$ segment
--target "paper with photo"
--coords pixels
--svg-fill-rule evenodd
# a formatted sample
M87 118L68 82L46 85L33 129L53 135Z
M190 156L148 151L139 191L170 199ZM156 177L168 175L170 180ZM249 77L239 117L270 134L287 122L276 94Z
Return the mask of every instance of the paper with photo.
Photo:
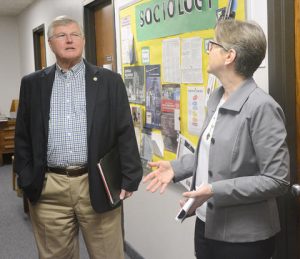
M131 113L134 126L134 127L143 128L143 115L141 107L137 106L132 106L130 107L131 109Z
M126 89L129 101L129 102L133 103L144 104L145 102L145 89L144 84L145 86L144 70L144 66L132 66L128 67L124 67L124 82Z
M166 150L170 151L175 153L177 148L177 132L175 128L175 109L179 111L180 105L180 84L162 84L162 95L161 108L162 112L161 119L161 129L163 136L164 145Z
M160 65L147 65L146 67L145 65L146 75L146 127L155 128L160 128L161 124L161 80Z

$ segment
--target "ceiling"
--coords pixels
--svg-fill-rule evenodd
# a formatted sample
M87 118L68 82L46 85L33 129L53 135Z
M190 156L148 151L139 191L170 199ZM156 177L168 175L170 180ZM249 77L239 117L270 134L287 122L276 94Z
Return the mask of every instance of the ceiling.
M36 1L37 0L0 0L0 16L14 16L19 14L20 13L28 6L32 3Z

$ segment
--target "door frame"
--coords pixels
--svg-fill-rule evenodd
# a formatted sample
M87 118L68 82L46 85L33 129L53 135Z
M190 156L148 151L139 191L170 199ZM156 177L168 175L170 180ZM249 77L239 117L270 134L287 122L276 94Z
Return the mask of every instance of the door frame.
M295 61L294 10L294 0L268 0L268 44L269 78L269 94L280 104L284 111L286 117L287 139L290 155L290 166L291 186L296 180L296 119L295 115L296 107L296 89L295 66ZM276 245L276 253L273 259L291 259L297 258L297 247L298 243L297 236L297 199L292 196L289 191L285 196L278 198L278 205L282 230L278 238Z
M35 66L35 70L37 70L41 69L42 66L41 61L41 51L40 38L40 34L42 33L44 34L44 38L46 39L45 30L45 26L46 25L42 24L41 25L33 29L33 38L34 56ZM46 45L44 41L44 49L46 49ZM46 57L45 58L46 60ZM47 60L46 61L47 63Z
M84 6L84 22L85 40L86 38L85 47L85 57L87 61L95 65L97 65L96 51L96 47L95 26L95 15L94 13L96 8L100 8L99 7L108 5L112 3L112 0L96 0L92 2L91 3Z

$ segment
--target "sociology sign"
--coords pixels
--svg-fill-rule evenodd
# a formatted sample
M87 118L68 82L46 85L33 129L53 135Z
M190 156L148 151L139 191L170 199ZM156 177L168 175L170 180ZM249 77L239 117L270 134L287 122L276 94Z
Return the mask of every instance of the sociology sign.
M218 7L218 1L214 0L154 0L149 2L142 4L136 6L135 11L136 16L137 38L140 41L148 40L173 35L199 30L203 30L213 28L216 22L216 11Z

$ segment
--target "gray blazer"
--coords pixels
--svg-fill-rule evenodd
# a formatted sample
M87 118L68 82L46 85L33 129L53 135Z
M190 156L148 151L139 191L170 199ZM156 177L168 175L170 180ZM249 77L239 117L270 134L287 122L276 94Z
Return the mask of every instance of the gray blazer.
M284 114L280 106L267 94L258 87L252 78L245 81L243 85L231 95L225 103L220 107L210 146L208 180L212 185L214 194L212 198L208 200L206 216L205 236L211 239L230 242L249 242L267 239L280 231L278 211L275 198L287 191L289 184L289 155L286 143L286 131L284 123ZM195 189L195 176L197 165L197 155L188 155L180 159L171 162L175 175L174 182L179 181L193 174L193 180L191 189ZM200 140L203 133L215 111L224 91L223 86L214 91L209 100L207 116L200 134ZM198 153L199 144L196 153Z

